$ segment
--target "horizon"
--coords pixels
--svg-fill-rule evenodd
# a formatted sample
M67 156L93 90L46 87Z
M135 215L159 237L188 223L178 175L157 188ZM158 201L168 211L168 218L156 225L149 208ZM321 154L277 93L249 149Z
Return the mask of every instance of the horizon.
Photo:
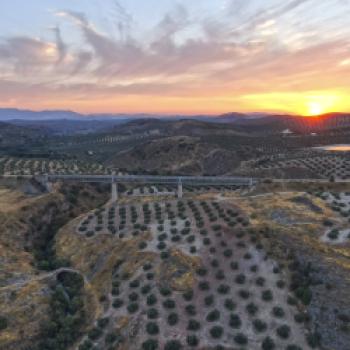
M0 4L3 20L0 24L0 105L6 108L37 110L70 110L85 114L140 114L165 115L208 115L215 116L228 113L257 113L314 116L329 113L349 113L350 105L348 80L350 76L350 31L346 19L350 14L350 1L326 0L321 3L315 0L287 0L282 4L276 0L261 1L223 0L214 3L208 0L190 2L166 0L161 3L151 0L146 4L139 0L121 1L107 0L103 2L91 1L87 4L81 1L55 0L46 5L37 0L24 4L19 0Z

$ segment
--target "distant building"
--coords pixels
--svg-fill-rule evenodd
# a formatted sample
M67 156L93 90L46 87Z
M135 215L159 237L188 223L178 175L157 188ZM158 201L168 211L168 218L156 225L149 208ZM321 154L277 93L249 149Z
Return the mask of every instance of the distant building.
M284 136L288 136L294 134L290 129L286 129L284 130L280 133Z

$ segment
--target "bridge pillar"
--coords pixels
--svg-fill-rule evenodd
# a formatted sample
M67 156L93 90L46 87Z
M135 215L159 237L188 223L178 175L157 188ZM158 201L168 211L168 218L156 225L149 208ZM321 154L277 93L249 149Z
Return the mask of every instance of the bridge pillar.
M183 196L183 188L181 180L180 179L178 183L177 196L178 198L182 198Z
M117 182L115 182L113 181L111 185L111 200L113 203L117 202L118 198L118 186Z
M112 203L113 203L117 202L118 198L118 185L114 178L114 177L116 174L116 172L114 171L112 172L112 176L111 193L111 199Z
M49 181L49 178L47 174L45 174L42 178L41 182L42 184L45 188L47 192L51 193L53 190L53 186L52 182Z

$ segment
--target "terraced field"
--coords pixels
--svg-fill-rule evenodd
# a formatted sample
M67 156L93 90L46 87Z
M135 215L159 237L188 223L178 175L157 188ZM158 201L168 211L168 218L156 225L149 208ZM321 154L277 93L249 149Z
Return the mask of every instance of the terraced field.
M27 159L7 157L0 158L0 174L7 175L27 175L50 174L105 174L109 173L108 169L99 163L76 160L58 160L36 159Z
M341 180L350 179L350 159L341 155L326 155L315 154L311 155L305 155L295 156L289 155L284 158L283 155L269 157L265 157L245 162L241 165L242 170L247 171L254 171L252 172L281 170L287 172L287 177L293 177L293 173L299 177L304 175L306 179L309 177Z
M309 349L307 342L307 332L303 324L304 317L297 299L288 291L289 275L277 262L266 256L260 233L255 231L250 225L248 217L230 201L220 198L205 198L198 200L169 200L165 202L129 202L119 205L111 205L94 211L80 219L76 227L76 234L87 240L103 239L110 236L115 244L135 244L136 252L128 252L137 255L137 262L132 269L127 256L118 258L114 265L108 294L103 297L103 310L95 324L81 342L79 349L93 349L104 348L105 344L123 344L128 349L190 349L194 348L227 349Z

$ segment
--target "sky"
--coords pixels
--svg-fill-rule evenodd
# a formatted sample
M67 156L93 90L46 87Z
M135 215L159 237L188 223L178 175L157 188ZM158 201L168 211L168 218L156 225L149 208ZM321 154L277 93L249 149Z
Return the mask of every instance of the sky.
M350 0L108 0L1 0L0 5L0 107L40 110L49 109L68 109L83 113L140 113L173 114L218 114L230 112L264 112L315 115L328 112L350 112Z

